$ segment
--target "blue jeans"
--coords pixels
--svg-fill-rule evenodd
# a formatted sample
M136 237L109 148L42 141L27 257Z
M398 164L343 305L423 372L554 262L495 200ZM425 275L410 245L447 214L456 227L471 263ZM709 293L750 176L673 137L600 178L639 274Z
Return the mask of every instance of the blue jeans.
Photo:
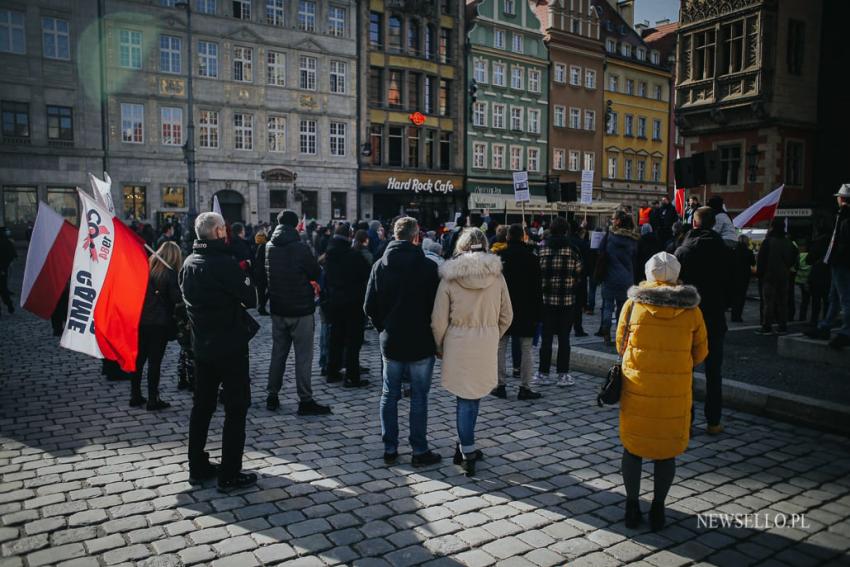
M458 438L460 445L461 452L465 454L471 453L475 451L475 438L474 431L479 411L480 399L473 400L457 397L457 409L456 411Z
M832 266L832 277L829 298L828 309L825 317L818 326L822 329L828 330L833 322L838 316L839 309L843 309L843 319L842 326L838 329L837 333L850 337L850 268L843 266Z
M410 442L414 456L425 453L429 450L426 436L428 405L428 394L430 389L435 358L433 356L414 362L401 362L383 358L383 385L380 403L382 437L386 453L396 453L398 449L398 402L402 396L401 385L403 377L408 376L411 386L411 397L409 417Z
M613 287L603 283L602 292L602 296L603 302L601 320L601 328L603 332L610 332L612 324L612 315L617 314L617 320L627 297L627 288Z
M327 365L329 345L330 330L330 326L322 316L320 327L319 351L320 350L319 364L321 369L326 369Z

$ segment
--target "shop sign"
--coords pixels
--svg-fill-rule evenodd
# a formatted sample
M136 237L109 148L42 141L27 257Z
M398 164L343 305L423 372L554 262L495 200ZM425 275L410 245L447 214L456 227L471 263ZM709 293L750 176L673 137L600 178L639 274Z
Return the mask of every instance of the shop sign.
M813 210L810 208L789 208L787 209L777 209L775 216L778 217L805 218L813 216Z
M417 111L418 112L411 113L409 116L410 121L416 126L420 126L425 123L426 117L422 113Z
M443 179L432 179L422 180L418 178L409 178L405 180L400 180L395 177L389 177L387 184L387 189L394 191L406 191L417 193L432 193L446 194L450 193L455 189L452 181Z

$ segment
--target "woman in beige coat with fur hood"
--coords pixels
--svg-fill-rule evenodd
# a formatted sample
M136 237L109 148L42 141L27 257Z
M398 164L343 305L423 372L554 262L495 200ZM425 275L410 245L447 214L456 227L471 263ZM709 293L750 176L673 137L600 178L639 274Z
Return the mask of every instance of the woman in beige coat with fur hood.
M441 278L432 314L432 328L438 353L442 358L442 386L457 397L457 418L458 442L453 463L463 466L469 476L474 475L476 461L482 458L481 451L475 449L474 431L480 402L498 383L497 354L499 341L511 324L513 315L508 289L503 276L501 258L488 252L488 243L485 234L479 228L467 228L459 237L453 258L439 268Z

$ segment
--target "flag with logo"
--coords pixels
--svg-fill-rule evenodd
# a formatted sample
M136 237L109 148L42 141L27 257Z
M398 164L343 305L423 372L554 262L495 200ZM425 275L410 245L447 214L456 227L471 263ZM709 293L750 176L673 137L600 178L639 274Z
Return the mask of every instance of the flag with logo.
M115 208L111 193L111 179L107 172L104 172L104 178L103 181L91 173L89 173L89 179L95 199L100 205L108 211L110 215L115 215Z
M81 204L81 221L75 245L76 249L71 274L68 314L63 335L60 343L63 347L97 357L116 361L124 372L135 371L138 348L138 328L149 277L148 263L144 249L132 231L100 204L83 192L78 190Z

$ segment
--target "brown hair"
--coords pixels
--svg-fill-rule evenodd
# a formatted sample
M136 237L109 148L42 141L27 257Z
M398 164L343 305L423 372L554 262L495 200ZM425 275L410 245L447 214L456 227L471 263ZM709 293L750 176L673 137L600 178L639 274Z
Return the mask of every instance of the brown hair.
M152 278L157 279L163 277L164 273L170 268L176 272L181 269L183 261L181 249L177 244L171 241L166 241L161 245L157 251L157 255L168 264L168 268L156 255L151 255L148 260L149 264L150 274Z

